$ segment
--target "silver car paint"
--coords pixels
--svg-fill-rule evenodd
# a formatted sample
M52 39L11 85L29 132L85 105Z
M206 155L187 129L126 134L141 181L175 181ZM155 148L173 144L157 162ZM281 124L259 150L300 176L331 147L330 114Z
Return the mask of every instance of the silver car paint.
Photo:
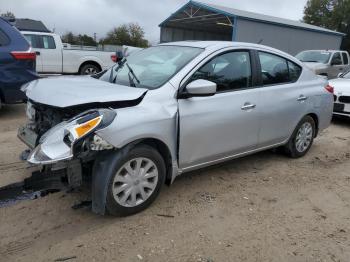
M172 157L173 168L172 181L180 173L198 168L286 143L291 135L298 122L306 115L312 113L318 117L320 130L326 128L330 123L332 112L333 96L324 89L327 81L315 75L298 60L278 50L264 46L244 43L222 42L178 42L165 44L172 45L191 46L205 48L203 52L183 68L161 88L148 91L141 103L133 107L117 109L117 116L112 124L104 129L96 132L99 136L117 148L121 148L136 140L152 138L161 141L168 147ZM283 56L303 67L303 73L296 84L280 85L224 93L209 97L182 99L176 99L177 91L195 71L212 57L224 51L233 50L242 48L262 50ZM121 97L130 99L138 96L145 91L132 88L125 88L126 94L121 94L116 86L108 92L98 93L99 100L110 101L111 97L117 101ZM75 100L74 89L65 95L59 96L60 100ZM39 91L35 94L28 92L29 98L36 102L42 98ZM245 111L240 108L247 103L256 104L255 108ZM99 88L85 93L91 101ZM302 94L309 98L305 101L298 101ZM61 103L63 105L77 103L69 101ZM109 87L109 83L102 82L100 88L104 85ZM179 132L180 141L176 140Z
M115 101L125 101L137 99L147 92L147 89L128 87L101 81L87 76L81 77L55 77L36 80L30 83L27 87L27 96L36 102L62 108L72 106L91 103L99 103Z

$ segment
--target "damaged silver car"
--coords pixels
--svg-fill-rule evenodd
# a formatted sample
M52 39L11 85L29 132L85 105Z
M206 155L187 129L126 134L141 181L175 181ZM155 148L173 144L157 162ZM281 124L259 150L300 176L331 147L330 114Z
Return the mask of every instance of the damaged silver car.
M22 156L30 163L38 166L46 173L59 171L71 187L80 187L85 176L91 176L92 210L98 214L127 215L139 212L149 206L156 198L163 184L171 184L179 174L271 148L282 147L292 157L301 157L307 153L319 131L329 126L333 107L333 91L326 80L315 75L295 58L275 49L259 45L228 42L194 42L190 41L164 44L143 50L121 60L113 67L92 77L56 77L37 80L23 87L28 97L27 109L28 123L19 129L18 136L31 150Z

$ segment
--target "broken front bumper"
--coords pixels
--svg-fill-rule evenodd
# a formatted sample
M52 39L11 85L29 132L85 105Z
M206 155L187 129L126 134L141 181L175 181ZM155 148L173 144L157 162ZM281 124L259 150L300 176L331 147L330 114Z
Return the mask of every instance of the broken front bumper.
M29 147L31 151L27 158L28 162L35 165L42 165L53 164L65 160L71 160L73 156L72 148L64 142L66 122L63 122L50 130L40 138L40 141L38 141L38 135L27 126L20 127L18 131L18 138L23 142Z
M31 129L29 125L20 128L18 132L18 137L32 150L29 154L27 160L30 163L36 165L45 165L54 164L58 162L72 160L74 156L74 152L79 153L78 148L83 149L86 141L91 137L94 143L91 149L97 151L105 148L103 139L96 139L95 132L104 128L111 124L114 120L116 116L116 112L110 109L99 109L95 110L89 110L67 121L64 121L53 127L40 137Z

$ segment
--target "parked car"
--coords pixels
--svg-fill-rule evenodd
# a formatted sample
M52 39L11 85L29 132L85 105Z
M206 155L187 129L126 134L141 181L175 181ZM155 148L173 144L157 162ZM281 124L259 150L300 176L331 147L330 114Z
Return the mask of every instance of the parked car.
M36 69L38 73L61 74L69 74L92 75L109 68L114 65L113 57L115 56L115 52L110 52L87 50L77 50L64 48L62 41L59 35L52 33L22 31L22 33L31 45L33 50L37 53L37 60Z
M38 76L35 71L35 64L36 56L34 52L32 52L29 45L19 31L6 20L0 17L0 109L2 104L10 104L22 102L27 99L26 98L25 94L20 90L22 85L28 82L38 78Z
M192 42L188 41L164 44L142 50L123 60L96 79L91 77L42 79L29 84L25 90L29 98L28 109L29 121L27 125L19 129L19 136L32 150L26 161L32 164L44 166L46 171L62 169L69 181L81 181L81 176L92 172L92 192L93 210L99 214L127 215L142 211L154 201L164 183L171 184L179 174L271 148L282 147L293 158L302 157L307 153L318 133L330 125L333 107L333 94L327 80L314 74L295 58L283 52L261 45L227 42Z
M303 62L318 75L323 75L330 79L337 78L339 74L344 72L349 69L349 56L348 52L344 51L336 50L308 50L300 53L296 56L299 60Z
M334 88L334 115L338 115L350 117L350 71L347 71L338 78L330 81L330 86L331 84Z

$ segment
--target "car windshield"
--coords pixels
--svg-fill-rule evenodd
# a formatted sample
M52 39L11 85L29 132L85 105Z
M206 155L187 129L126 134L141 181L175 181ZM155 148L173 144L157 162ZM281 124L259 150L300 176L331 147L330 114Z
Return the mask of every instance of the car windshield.
M204 50L200 48L174 46L155 46L157 47L152 47L136 52L132 54L105 72L100 78L100 80L107 81L121 85L137 87L151 89L155 89L160 87L164 84L182 68L202 52Z
M330 52L322 51L304 51L295 56L301 61L304 62L309 62L322 63L326 64L329 61L331 54Z

